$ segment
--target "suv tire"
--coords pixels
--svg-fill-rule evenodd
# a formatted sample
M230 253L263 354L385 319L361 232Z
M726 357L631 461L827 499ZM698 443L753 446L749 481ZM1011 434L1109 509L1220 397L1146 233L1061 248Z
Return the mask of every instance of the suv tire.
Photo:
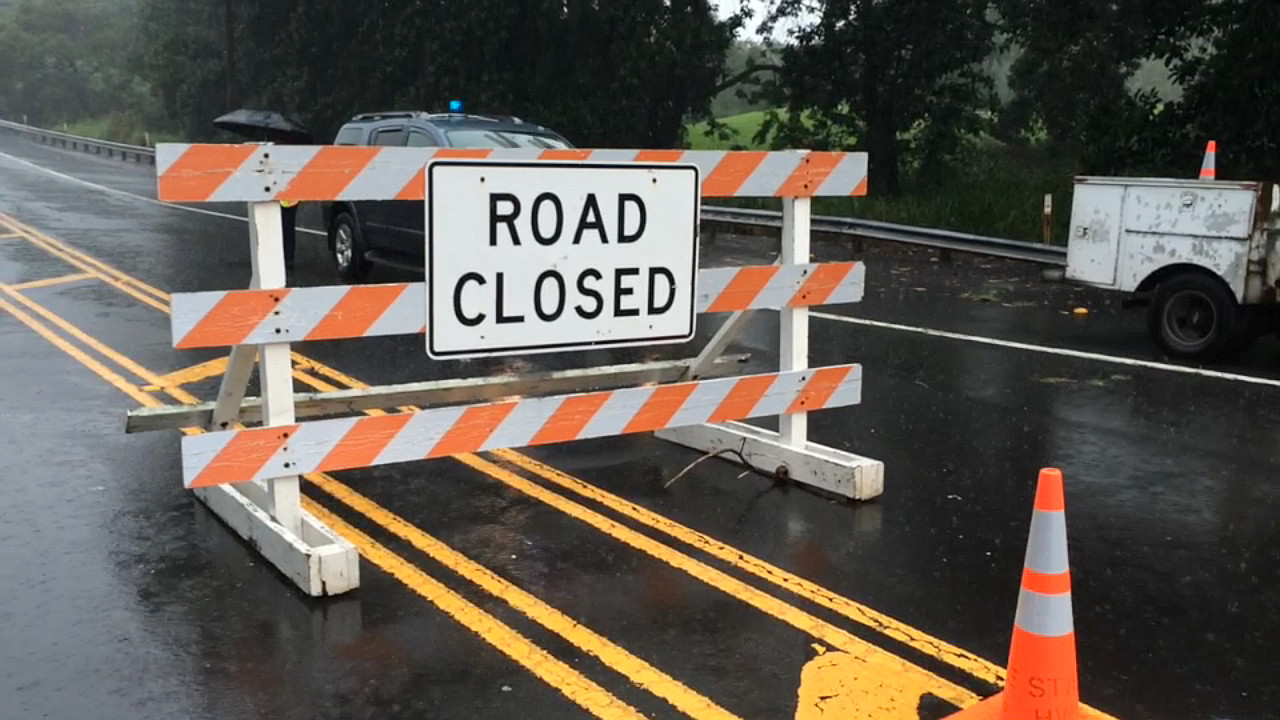
M342 279L349 282L360 283L368 279L370 269L370 265L365 256L366 248L358 225L350 213L344 211L336 215L330 226L328 236L330 255L335 268Z
M1246 331L1244 314L1230 291L1219 279L1200 273L1187 273L1172 278L1158 286L1148 317L1148 329L1153 340L1169 357L1192 360L1212 360L1239 351Z

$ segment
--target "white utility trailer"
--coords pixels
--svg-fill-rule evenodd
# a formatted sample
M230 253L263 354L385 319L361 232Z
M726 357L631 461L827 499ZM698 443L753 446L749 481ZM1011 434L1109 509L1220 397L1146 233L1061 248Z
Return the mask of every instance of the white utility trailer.
M1237 353L1264 332L1280 329L1277 295L1280 287L1280 188L1270 183L1197 180L1106 177L1080 177L1075 180L1065 277L1069 282L1132 293L1126 304L1149 306L1148 325L1152 340L1170 357L1208 359Z

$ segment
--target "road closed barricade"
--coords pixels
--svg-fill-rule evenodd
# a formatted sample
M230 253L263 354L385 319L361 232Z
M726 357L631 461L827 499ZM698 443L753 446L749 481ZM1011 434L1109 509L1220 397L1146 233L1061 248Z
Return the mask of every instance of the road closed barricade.
M177 349L232 347L217 401L203 405L140 409L129 414L129 431L198 426L205 430L182 438L183 483L310 595L337 594L359 585L356 551L299 506L298 476L495 449L567 443L582 439L646 432L712 454L732 449L734 458L780 477L852 499L869 499L883 492L882 463L807 441L806 413L859 403L863 375L858 364L808 367L808 307L861 300L866 269L857 262L809 263L809 198L865 194L867 158L862 153L579 150L454 150L423 148L242 145L162 145L157 148L158 196L170 203L248 202L253 276L249 288L174 294L171 333ZM420 335L426 357L437 360L671 345L691 342L703 313L729 314L695 357L490 377L465 377L325 393L292 392L291 343L398 335ZM423 282L285 288L279 202L401 200L423 204L425 267ZM784 217L780 258L772 265L701 268L698 225L702 197L782 197ZM777 371L740 375L743 357L724 354L751 314L764 309L781 313ZM256 361L262 397L244 396ZM777 415L778 433L742 421ZM412 406L421 410L358 414Z

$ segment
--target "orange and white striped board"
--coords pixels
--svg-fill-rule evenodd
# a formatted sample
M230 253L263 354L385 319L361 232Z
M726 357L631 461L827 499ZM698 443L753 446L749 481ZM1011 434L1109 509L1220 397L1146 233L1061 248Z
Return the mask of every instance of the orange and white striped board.
M425 333L425 288L423 283L390 284L179 293L172 297L171 330L175 348L182 349ZM727 312L752 309L779 309L859 302L864 292L865 266L855 261L807 264L752 266L703 269L699 271L695 307L698 312Z
M643 150L599 149L542 150L536 149L468 149L344 146L283 146L256 144L158 144L156 150L157 191L159 200L172 203L230 202L395 200L422 201L425 193L424 168L434 158L460 158L516 161L690 163L699 167L703 197L779 197L858 196L867 194L867 154L860 152Z
M843 365L824 368L536 398L374 416L354 417L186 436L182 440L183 481L188 488L247 482L307 473L335 471L496 449L542 445L756 417L797 413L856 404L861 400L861 365Z

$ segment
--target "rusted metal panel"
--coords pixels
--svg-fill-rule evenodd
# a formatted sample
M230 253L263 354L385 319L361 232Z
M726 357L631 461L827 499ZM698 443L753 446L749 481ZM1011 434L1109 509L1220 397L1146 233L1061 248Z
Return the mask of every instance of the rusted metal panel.
M1089 178L1077 178L1073 207L1066 276L1069 280L1111 289L1134 291L1155 272L1172 265L1195 265L1221 276L1240 301L1256 301L1263 249L1259 247L1256 229L1259 196L1265 189L1261 183L1132 178Z
M1239 187L1228 185L1189 183L1185 185L1164 186L1130 185L1125 188L1124 211L1124 226L1122 231L1119 287L1123 290L1134 290L1152 274L1169 265L1193 265L1205 268L1222 277L1238 300L1244 300L1248 267L1249 241L1252 234L1258 187Z
M1195 265L1206 269L1220 276L1230 287L1237 299L1243 299L1247 267L1248 243L1242 239L1209 238L1178 235L1125 233L1123 239L1118 288L1127 291L1135 290L1147 278L1162 268L1172 265Z
M1244 188L1156 187L1130 185L1125 188L1123 227L1125 233L1152 234L1225 239L1246 240L1252 231L1256 193Z

